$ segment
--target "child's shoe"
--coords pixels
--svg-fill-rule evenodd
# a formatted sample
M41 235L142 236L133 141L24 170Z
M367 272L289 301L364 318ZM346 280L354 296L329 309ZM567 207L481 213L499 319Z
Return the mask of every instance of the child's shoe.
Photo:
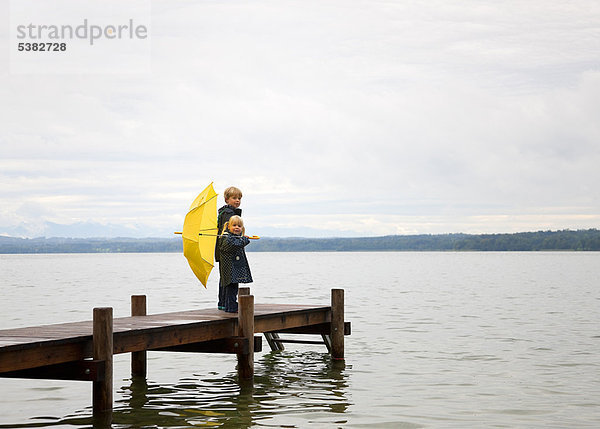
M238 308L236 304L236 307L230 308L224 308L225 312L232 313L238 313Z

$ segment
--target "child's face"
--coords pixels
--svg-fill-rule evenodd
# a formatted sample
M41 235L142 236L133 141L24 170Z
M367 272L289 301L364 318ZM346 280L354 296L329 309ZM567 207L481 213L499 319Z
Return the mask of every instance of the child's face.
M237 224L230 224L229 227L230 232L235 233L233 234L240 235L242 232L243 228L241 225Z
M236 196L232 196L225 200L227 204L235 208L239 208L239 207L241 203L241 197Z

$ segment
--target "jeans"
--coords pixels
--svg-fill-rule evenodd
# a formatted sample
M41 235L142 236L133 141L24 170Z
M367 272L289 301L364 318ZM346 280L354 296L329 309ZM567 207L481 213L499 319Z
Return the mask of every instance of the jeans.
M219 283L218 303L218 309L222 310L225 309L225 287L222 283L222 281L220 278Z
M238 312L238 306L237 297L238 293L239 285L238 283L232 283L224 286L224 306L226 312Z

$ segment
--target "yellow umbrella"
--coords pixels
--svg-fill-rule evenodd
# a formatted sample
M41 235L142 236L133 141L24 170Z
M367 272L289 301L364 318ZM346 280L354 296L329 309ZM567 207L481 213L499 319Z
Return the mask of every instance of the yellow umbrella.
M206 287L208 277L214 265L214 254L216 241L218 232L217 223L217 196L212 183L200 193L192 203L184 221L182 234L183 244L183 253L186 258L192 270L201 283Z

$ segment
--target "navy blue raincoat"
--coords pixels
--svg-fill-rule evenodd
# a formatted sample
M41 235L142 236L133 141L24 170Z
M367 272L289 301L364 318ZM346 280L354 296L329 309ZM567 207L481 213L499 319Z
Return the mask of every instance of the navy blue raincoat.
M227 231L225 231L219 241L219 246L220 260L219 267L221 282L224 286L233 283L249 283L253 281L244 248L250 241L247 237L233 234Z

